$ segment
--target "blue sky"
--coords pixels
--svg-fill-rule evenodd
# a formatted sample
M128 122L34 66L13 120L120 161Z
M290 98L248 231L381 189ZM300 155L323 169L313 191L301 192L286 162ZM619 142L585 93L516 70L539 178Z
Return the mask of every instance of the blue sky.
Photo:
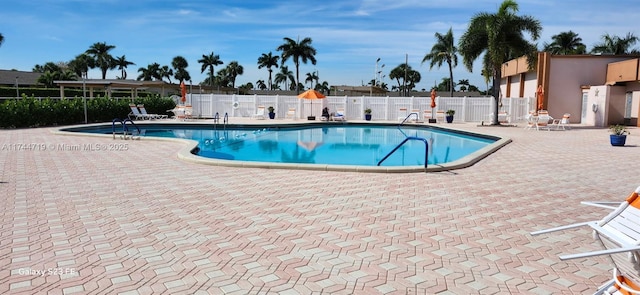
M70 61L98 41L117 46L110 54L125 57L136 64L128 68L128 78L138 77L137 69L156 62L162 65L170 65L172 58L179 55L186 57L194 84L202 81L207 75L200 73L201 66L197 61L204 54L217 53L224 63L216 71L232 61L238 61L244 68L244 75L238 77L236 85L268 79L267 69L257 69L257 58L263 53L280 54L275 49L283 42L283 37L298 38L310 37L317 52L317 65L302 64L300 68L301 81L307 72L319 71L320 81L326 81L331 85L360 85L373 79L379 57L378 69L385 76L408 57L409 64L423 75L417 89L428 88L448 75L447 67L429 69L428 63L420 63L435 41L434 32L444 33L452 27L456 42L466 29L471 18L479 12L495 13L502 1L470 0L428 1L422 0L326 0L322 1L212 0L50 0L44 1L4 0L0 14L0 31L6 39L0 48L0 69L13 69L29 71L38 63ZM578 33L589 50L606 33L623 36L628 32L640 35L637 22L640 17L640 3L635 0L611 0L557 1L519 0L520 15L530 15L541 21L543 28L542 37L538 40L539 48L555 34L570 30ZM458 66L454 70L454 80L467 79L482 90L486 87L477 61L472 74L465 68L460 57ZM89 72L89 78L100 78L99 70ZM108 78L115 78L119 71L108 71ZM386 77L383 81L391 86L397 84ZM295 72L293 62L287 61L289 68Z

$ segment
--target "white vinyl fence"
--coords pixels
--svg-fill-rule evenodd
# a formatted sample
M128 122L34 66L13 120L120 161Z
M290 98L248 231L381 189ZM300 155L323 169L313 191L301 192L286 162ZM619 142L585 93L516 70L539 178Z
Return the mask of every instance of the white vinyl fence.
M436 97L436 107L432 110L430 106L431 101L430 97L378 97L356 96L330 96L326 98L312 100L299 98L295 96L271 95L231 95L209 94L189 94L186 103L193 106L193 116L197 118L213 118L217 112L221 119L226 113L230 117L250 117L256 113L259 106L267 107L271 106L275 107L276 118L284 119L289 108L294 108L296 112L295 119L302 119L312 115L320 118L323 108L328 107L330 112L334 112L338 109L345 109L346 119L361 120L364 116L364 110L368 108L372 109L372 120L396 121L401 115L400 108L405 108L410 111L417 110L422 120L427 120L432 112L434 113L438 110L455 110L455 120L459 122L491 122L492 118L494 97ZM502 98L502 107L498 110L507 112L511 122L522 121L532 105L535 105L535 98ZM423 117L427 110L427 118Z

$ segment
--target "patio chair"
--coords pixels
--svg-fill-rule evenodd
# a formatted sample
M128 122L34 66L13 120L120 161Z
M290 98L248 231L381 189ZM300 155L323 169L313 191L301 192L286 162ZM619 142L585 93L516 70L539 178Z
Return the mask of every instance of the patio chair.
M441 123L445 121L445 116L446 118L445 111L443 110L437 110L436 113L436 119L438 123Z
M289 108L285 116L286 119L296 119L296 108Z
M403 108L399 108L398 113L398 121L402 122L407 117L409 113L408 114L408 109L405 107L401 107Z
M187 119L192 119L193 117L193 109L191 105L186 105L184 109L184 118Z
M640 185L624 202L620 203L618 207L601 220L578 223L534 232L530 234L536 235L580 227L586 225L590 227L594 230L594 235L606 249L604 250L560 256L561 260L581 258L603 255L610 255L614 267L613 274L613 278L608 286L601 288L603 294L620 291L620 294L640 294L640 196ZM605 208L612 208L596 202L594 203L583 203L589 205L594 205ZM622 292L624 289L627 293Z
M498 122L501 124L510 124L510 118L507 112L498 112Z
M168 115L153 114L149 114L143 104L138 104L137 107L140 111L141 114L145 116L149 116L151 120L152 119L167 119L168 117Z
M563 129L561 130L566 130L566 128L570 129L569 122L570 124L570 115L569 113L565 113L561 119L554 119L551 125L556 127L556 130L560 130L561 127Z
M251 118L256 119L266 119L265 116L265 107L263 106L258 106L255 114L251 116Z
M550 128L549 123L553 121L553 119L548 113L548 111L544 110L540 110L538 113L538 117L536 123L536 130L545 129L549 130L550 132Z
M167 110L167 112L173 112L174 114L173 118L179 120L184 120L185 118L185 107L181 105L177 105L173 108L175 109Z
M139 110L137 106L134 104L129 104L131 111L128 115L128 118L132 120L136 120L140 119L143 120L147 119L151 119L151 116L142 114Z
M344 109L340 108L338 108L333 116L331 116L331 120L334 121L346 121L346 118Z

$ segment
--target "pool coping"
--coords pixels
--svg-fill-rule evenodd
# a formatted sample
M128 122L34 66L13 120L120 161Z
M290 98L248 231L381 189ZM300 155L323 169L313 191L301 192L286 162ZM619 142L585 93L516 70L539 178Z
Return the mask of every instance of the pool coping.
M324 164L280 163L215 159L202 157L192 153L198 149L198 142L193 140L176 138L158 137L138 137L132 140L168 141L185 143L186 146L177 152L177 157L183 161L200 164L230 167L276 169L306 170L350 172L389 173L441 172L466 168L471 166L513 141L509 138L495 135L476 133L454 128L430 125L414 124L407 124L407 126L416 127L430 128L468 135L497 139L495 142L458 160L442 164L429 164L426 169L422 165L406 166L367 166ZM274 124L257 123L239 124L231 124L234 126L283 128L283 126L290 127L305 127L313 125L326 125L330 126L343 125L350 125L365 126L371 124L366 122L310 122L306 123L292 122ZM122 139L120 135L85 133L69 131L70 129L107 126L111 123L96 123L92 124L75 125L62 127L52 131L55 135L78 136L84 136L105 138ZM143 121L137 121L136 125L155 125L204 126L211 125L211 122ZM376 122L371 123L384 126L398 126L397 122Z

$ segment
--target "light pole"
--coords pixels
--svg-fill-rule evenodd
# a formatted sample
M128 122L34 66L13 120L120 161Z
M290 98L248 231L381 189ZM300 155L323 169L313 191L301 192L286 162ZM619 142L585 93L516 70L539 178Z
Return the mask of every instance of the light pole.
M16 89L16 99L19 99L20 95L19 97L19 93L18 78L19 78L17 75L15 79L16 83L15 81Z
M378 81L380 86L382 85L382 81L383 77L382 73L383 69L385 66L385 64L383 64L380 66L380 70L378 72ZM377 83L376 85L378 85Z
M83 79L83 98L84 116L84 123L87 124L88 122L87 108L86 95L86 72L84 73L82 73Z
M371 86L370 91L370 96L373 96L373 88L376 84L377 77L378 73L378 64L381 59L382 58L377 58L375 66L374 76L373 83Z

